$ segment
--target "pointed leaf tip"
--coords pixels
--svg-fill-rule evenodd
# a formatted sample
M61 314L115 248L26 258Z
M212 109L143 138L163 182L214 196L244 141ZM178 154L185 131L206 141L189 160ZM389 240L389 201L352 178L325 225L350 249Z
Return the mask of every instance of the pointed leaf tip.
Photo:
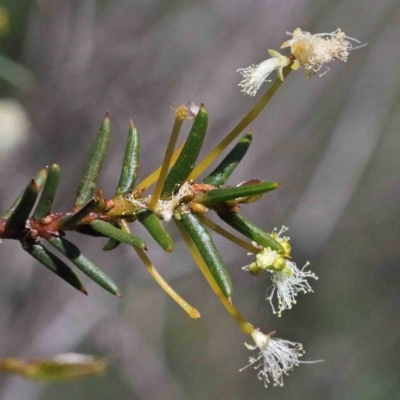
M225 157L221 162L202 182L218 187L224 185L230 176L246 154L252 142L251 129L250 132L243 136L229 153Z

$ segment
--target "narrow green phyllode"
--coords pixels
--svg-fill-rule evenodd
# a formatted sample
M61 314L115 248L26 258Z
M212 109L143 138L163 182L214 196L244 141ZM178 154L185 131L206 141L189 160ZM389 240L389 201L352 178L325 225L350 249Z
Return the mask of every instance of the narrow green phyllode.
M196 202L204 205L208 207L212 207L218 205L227 201L232 200L239 199L243 197L252 196L265 193L272 190L276 189L279 185L275 182L265 182L256 184L246 185L235 187L223 188L215 189L196 197Z
M20 200L15 202L17 204L10 214L9 211L5 229L8 230L21 230L25 228L26 223L35 204L39 193L45 183L47 176L47 169L42 169L37 175L28 185L20 198Z
M86 290L79 279L69 266L49 251L42 245L39 243L26 243L22 245L23 249L29 253L33 257L43 265L58 276L60 277L72 286L87 295L87 291Z
M75 206L84 206L90 199L92 197L97 184L99 174L108 149L111 133L111 125L108 112L107 112L104 119L97 136L94 147L92 151L91 156L78 190L75 202Z
M183 227L187 232L195 245L221 291L226 298L231 298L233 294L233 286L229 275L224 263L218 251L215 246L209 233L196 216L190 213L182 213L180 221L177 221L178 224L181 223Z
M109 251L113 250L118 247L121 243L120 241L110 238L107 242L102 248L103 251ZM118 229L120 229L119 225L115 224L115 227Z
M209 184L217 187L225 184L232 173L246 154L251 144L252 140L252 133L247 133L249 134L244 135L240 140L215 169L215 170L208 175L202 182L206 184Z
M267 233L255 225L236 213L231 211L218 212L218 216L229 225L236 230L253 241L264 247L268 247L278 252L278 253L285 254L285 250L279 242L274 239Z
M117 187L116 194L125 194L130 192L134 189L137 177L139 170L139 160L141 143L139 131L137 129L130 120L130 126L128 134L127 142L125 150L125 154L122 168L119 182Z
M96 220L91 222L90 226L95 230L100 233L106 236L140 249L146 249L146 244L142 239L138 237L125 232L120 229L113 226L109 223L100 220Z
M169 172L165 181L163 189L161 194L161 198L165 198L169 197L177 186L185 182L185 181L193 169L202 146L208 126L208 114L203 104L201 105L184 146L176 162Z
M60 176L60 167L56 164L52 164L48 171L48 176L45 184L40 198L34 212L33 217L35 219L41 219L45 217L50 213L55 197L56 192L58 187Z
M83 255L77 246L70 242L66 239L61 237L52 237L47 241L65 256L77 267L100 286L111 293L119 297L121 297L119 290L116 284L109 276L96 266L93 262Z

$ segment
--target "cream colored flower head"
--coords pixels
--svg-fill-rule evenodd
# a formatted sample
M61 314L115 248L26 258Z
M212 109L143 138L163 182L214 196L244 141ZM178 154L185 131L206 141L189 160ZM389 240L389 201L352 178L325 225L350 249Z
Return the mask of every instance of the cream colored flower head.
M310 77L321 69L325 64L335 60L346 62L350 50L354 49L350 41L361 43L357 40L349 37L339 29L331 33L312 34L308 32L302 31L299 27L292 33L286 33L293 38L282 44L281 48L290 47L294 62L291 69L297 70L302 67L305 68L308 77Z

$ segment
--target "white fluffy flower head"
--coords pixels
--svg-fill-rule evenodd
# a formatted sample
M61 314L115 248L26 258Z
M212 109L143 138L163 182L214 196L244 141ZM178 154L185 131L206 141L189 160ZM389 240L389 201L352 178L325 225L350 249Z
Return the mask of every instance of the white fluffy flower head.
M249 357L249 364L240 370L241 371L251 366L258 370L258 378L263 381L266 388L272 382L272 386L283 386L283 375L287 375L293 368L302 362L298 360L304 353L303 347L300 343L296 343L285 340L271 337L275 333L273 332L267 335L263 334L260 330L256 329L251 334L256 346L252 346L245 343L245 346L250 350L254 350L258 348L260 352L256 357Z
M241 68L236 70L245 78L237 85L242 88L242 92L246 94L251 96L255 96L257 92L263 83L268 81L267 79L271 73L275 70L277 70L278 77L283 81L283 68L290 64L290 59L273 50L268 50L271 57L257 65L254 64L247 68Z

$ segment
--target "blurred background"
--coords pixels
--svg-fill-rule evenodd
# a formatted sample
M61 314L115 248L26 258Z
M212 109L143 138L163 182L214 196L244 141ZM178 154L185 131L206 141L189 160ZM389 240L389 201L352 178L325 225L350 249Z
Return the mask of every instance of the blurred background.
M135 254L125 245L110 253L100 251L105 240L69 235L76 244L119 283L123 296L120 301L83 277L90 296L86 298L42 267L10 240L0 245L0 357L50 357L58 353L73 351L109 357L111 364L106 376L59 384L36 384L19 377L0 375L1 400L104 399L211 399L395 399L400 390L399 369L400 320L399 261L400 147L399 2L395 0L334 1L318 0L215 0L211 1L111 0L0 0L0 210L6 210L30 178L42 167L56 161L63 170L55 210L66 211L70 208L94 139L106 110L110 111L114 136L101 178L101 187L110 197L118 180L130 117L142 133L141 178L160 165L174 118L169 104L205 103L210 115L210 128L203 155L224 137L257 100L240 94L238 68L265 60L269 48L277 49L287 38L284 33L299 27L313 33L341 30L369 45L350 54L347 64L332 63L328 74L308 81L302 71L291 74L263 113L251 126L254 133L253 148L229 181L232 185L249 178L280 181L281 187L254 204L242 207L244 215L269 231L284 224L290 227L294 259L301 267L308 259L319 280L311 283L316 293L298 297L298 304L279 319L272 314L264 294L270 283L267 274L255 278L240 270L250 260L244 251L217 237L216 242L229 268L236 288L235 306L265 332L277 330L277 337L303 343L307 360L325 359L324 363L298 367L285 380L285 387L265 389L251 368L239 373L251 353L242 345L246 338L208 288L172 224L170 229L176 239L176 252L165 255L138 226L137 232L148 241L150 259L176 290L201 311L201 320L190 320L150 278Z

